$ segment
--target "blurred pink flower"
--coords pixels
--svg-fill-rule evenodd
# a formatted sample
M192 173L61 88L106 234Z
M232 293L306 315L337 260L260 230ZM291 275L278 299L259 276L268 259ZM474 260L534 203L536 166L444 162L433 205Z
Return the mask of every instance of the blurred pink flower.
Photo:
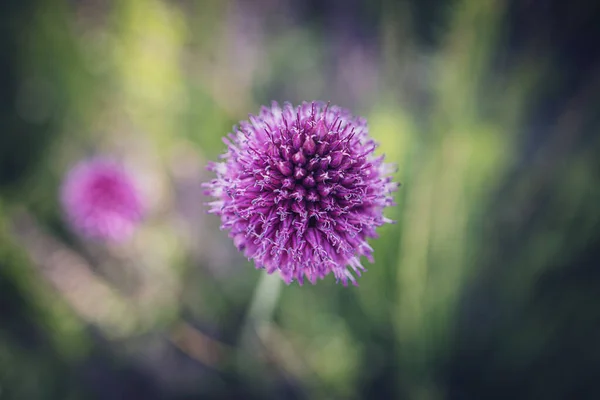
M61 202L68 221L77 232L89 238L104 239L115 241L121 241L129 238L142 218L143 210L140 194L132 177L120 163L106 159L96 158L89 160L82 161L70 170L65 179L61 191Z

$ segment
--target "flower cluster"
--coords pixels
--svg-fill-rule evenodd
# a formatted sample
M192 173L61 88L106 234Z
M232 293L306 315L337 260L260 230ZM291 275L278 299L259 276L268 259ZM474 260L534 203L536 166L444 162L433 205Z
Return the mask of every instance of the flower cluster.
M347 110L319 102L313 102L294 107L288 102L281 107L276 103L262 108L258 116L249 115L249 121L243 121L224 140L228 148L221 163L211 163L209 167L218 177L205 185L208 195L215 197L209 212L220 215L223 229L227 230L238 249L255 262L257 268L265 268L269 274L278 271L287 284L296 279L301 285L306 277L312 284L331 273L346 286L348 281L357 284L352 271L359 275L364 268L359 260L361 255L373 262L372 249L366 239L376 237L375 228L392 221L382 215L383 208L394 204L391 194L398 186L389 176L394 167L373 154L377 145L369 136L365 119L353 117Z
M130 236L142 218L142 208L141 199L132 177L121 165L113 161L98 158L84 161L78 164L67 174L61 190L61 200L67 219L78 233L90 238L105 239L115 241L122 241Z

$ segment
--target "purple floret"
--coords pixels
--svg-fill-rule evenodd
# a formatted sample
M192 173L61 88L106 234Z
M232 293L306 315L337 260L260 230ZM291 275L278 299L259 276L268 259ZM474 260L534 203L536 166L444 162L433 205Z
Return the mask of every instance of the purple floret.
M70 170L66 177L61 190L61 200L66 217L74 230L85 237L115 241L121 241L126 239L132 234L142 217L142 205L139 193L131 175L118 163L105 159L91 159L80 163Z
M360 264L360 256L365 256L371 263L373 250L366 240L377 236L375 228L392 221L382 215L383 208L393 205L391 193L399 187L387 175L394 170L393 165L383 163L383 156L377 157L373 153L377 145L368 135L365 119L352 116L347 110L319 102L305 103L295 108L287 102L281 108L276 102L270 107L262 107L258 116L249 115L249 121L242 121L224 141L228 148L221 163L211 163L208 168L216 173L217 178L206 184L207 194L218 199L209 203L210 212L221 216L223 229L227 229L237 248L254 261L257 268L266 269L269 274L278 271L286 283L296 280L302 285L305 277L313 283L331 273L346 286L349 281L356 284L352 270L359 276L364 267Z

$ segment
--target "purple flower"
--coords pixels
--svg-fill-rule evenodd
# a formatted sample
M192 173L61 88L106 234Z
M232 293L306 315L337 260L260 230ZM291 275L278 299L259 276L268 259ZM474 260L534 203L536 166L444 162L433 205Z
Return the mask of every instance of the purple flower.
M105 159L94 159L80 162L67 174L61 190L61 200L67 219L78 233L91 238L106 239L114 241L121 241L126 239L132 234L142 217L142 206L139 193L132 178L121 164Z
M352 116L347 110L319 102L305 103L295 108L287 102L282 109L276 102L269 108L263 106L258 116L249 115L249 121L242 121L224 141L229 146L222 163L211 163L208 168L216 173L217 178L206 184L208 194L218 199L210 203L210 212L221 216L223 229L227 229L237 248L255 261L256 267L266 269L269 274L278 271L287 284L296 279L302 285L305 277L313 284L331 273L346 286L349 279L356 286L356 280L351 271L359 275L364 268L358 259L364 255L373 263L372 250L366 239L376 237L375 228L392 221L382 215L383 208L394 204L391 194L398 186L387 175L394 170L392 165L383 163L383 156L375 158L374 151L377 145L368 135L366 120Z

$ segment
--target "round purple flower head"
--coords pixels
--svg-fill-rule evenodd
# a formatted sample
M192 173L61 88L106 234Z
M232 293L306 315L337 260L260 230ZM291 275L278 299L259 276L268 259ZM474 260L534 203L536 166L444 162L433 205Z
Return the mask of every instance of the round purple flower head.
M81 162L69 171L64 181L61 192L61 200L67 219L75 230L79 233L90 238L105 239L113 241L121 241L126 239L131 235L141 219L142 213L142 206L139 193L132 178L120 164L106 159L93 159Z
M210 212L221 216L223 229L227 229L237 248L255 261L256 267L266 269L269 274L278 271L287 284L295 279L302 285L305 277L313 283L331 273L346 286L349 279L356 286L356 280L351 271L359 275L364 268L358 259L364 255L373 263L372 250L366 238L376 237L375 228L392 221L382 215L383 208L394 204L390 193L399 186L387 176L394 168L373 154L377 144L369 136L365 119L353 117L347 110L319 102L305 103L295 108L287 102L282 108L276 103L262 108L258 116L249 115L249 121L242 121L224 141L229 146L222 163L211 163L208 168L216 173L217 178L206 184L208 194L218 199L210 203Z

